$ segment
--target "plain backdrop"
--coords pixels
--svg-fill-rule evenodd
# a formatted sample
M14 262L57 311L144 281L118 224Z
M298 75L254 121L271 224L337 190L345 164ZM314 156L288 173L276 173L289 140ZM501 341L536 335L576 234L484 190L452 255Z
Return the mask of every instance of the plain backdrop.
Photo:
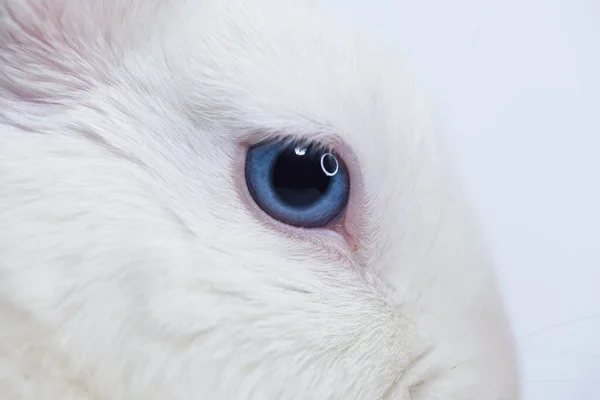
M442 129L453 150L465 183L485 228L497 261L500 280L518 339L522 365L524 400L600 400L600 12L600 0L332 0L343 14L397 45L410 61L437 106Z

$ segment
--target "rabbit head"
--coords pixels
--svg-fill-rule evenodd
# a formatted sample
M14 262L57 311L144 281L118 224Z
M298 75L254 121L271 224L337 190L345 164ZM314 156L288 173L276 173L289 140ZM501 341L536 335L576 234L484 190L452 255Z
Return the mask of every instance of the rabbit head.
M367 40L357 30L339 22L317 2L281 0L186 1L182 0L0 0L0 398L5 399L157 399L285 399L516 400L519 393L513 341L485 246L454 178L423 98L402 61L382 45Z

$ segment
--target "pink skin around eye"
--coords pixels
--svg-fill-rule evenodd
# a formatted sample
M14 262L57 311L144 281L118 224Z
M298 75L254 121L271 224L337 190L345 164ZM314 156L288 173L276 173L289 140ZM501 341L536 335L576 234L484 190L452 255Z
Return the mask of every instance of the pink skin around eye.
M241 144L235 156L234 169L235 185L242 200L246 205L258 218L284 234L303 239L317 242L331 247L338 250L355 261L359 261L361 245L361 232L364 198L362 190L362 181L356 157L347 146L338 140L331 144L334 151L344 162L347 168L350 180L350 191L348 204L341 217L329 226L322 228L309 229L296 227L285 224L273 218L263 211L253 200L246 186L244 170L247 150L249 146L245 143Z

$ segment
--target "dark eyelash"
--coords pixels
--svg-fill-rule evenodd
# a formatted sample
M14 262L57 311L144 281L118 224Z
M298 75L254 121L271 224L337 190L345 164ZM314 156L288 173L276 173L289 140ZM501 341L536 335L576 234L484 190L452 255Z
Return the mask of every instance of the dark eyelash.
M269 141L276 141L282 143L287 146L294 147L310 147L316 151L321 151L325 152L336 153L336 152L332 145L326 144L322 141L309 138L303 137L299 135L295 135L275 134L276 135L269 136L255 143L252 143L250 147L262 143Z

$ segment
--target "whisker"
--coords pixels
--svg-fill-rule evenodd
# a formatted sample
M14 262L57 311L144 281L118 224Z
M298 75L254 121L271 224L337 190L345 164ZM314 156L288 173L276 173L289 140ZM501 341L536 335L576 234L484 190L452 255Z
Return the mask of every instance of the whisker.
M573 384L591 382L591 381L568 380L567 380L536 380L532 381L524 381L525 384L540 384L549 383L568 384Z
M576 323L594 319L600 319L600 313L595 315L589 316L562 322L528 333L520 337L518 340L522 340L549 330L563 326L570 325Z

